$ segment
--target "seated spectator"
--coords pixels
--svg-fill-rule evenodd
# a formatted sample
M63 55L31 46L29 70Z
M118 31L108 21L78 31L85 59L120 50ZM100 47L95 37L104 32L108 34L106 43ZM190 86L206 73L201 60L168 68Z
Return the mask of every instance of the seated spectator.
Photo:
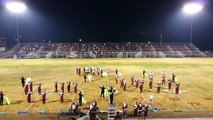
M72 114L78 114L79 113L78 104L74 102L73 101L72 105L71 105L69 110L71 110Z
M116 117L115 115L114 120L122 120L122 118L120 114L119 115L119 110L116 114Z
M90 109L89 114L90 120L96 120L98 111L98 109L96 101L93 101L90 105Z

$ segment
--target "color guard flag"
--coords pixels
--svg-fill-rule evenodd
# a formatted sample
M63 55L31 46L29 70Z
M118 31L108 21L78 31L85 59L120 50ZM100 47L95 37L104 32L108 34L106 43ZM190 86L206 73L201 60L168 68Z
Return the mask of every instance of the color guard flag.
M82 99L82 103L85 104L87 103L87 101L85 97L83 95Z
M107 77L108 75L108 73L104 71L103 71L102 75L103 77Z
M87 78L90 83L92 79L92 75L88 75Z
M6 96L5 97L7 106L8 105L11 103L10 99Z
M109 96L109 94L108 89L104 89L104 96Z

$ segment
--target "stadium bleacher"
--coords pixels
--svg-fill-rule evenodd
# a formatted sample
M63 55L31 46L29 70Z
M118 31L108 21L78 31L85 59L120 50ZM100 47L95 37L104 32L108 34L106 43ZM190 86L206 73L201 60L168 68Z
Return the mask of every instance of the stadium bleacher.
M184 43L186 42L180 43L169 43L165 42L163 43L155 42L151 43L131 42L127 42L123 43L24 43L18 44L13 48L10 50L3 53L2 51L0 57L3 58L12 58L16 56L20 58L118 58L116 57L123 58L133 58L138 57L136 58L147 57L206 57L206 54L201 51L194 45L190 43Z

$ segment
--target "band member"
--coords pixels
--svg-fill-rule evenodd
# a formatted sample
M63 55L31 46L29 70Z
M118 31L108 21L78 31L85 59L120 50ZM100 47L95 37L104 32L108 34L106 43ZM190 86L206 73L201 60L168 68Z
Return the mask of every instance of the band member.
M168 90L171 90L171 84L172 86L171 80L168 80Z
M3 106L4 100L3 98L4 96L3 92L1 90L0 95L0 105Z
M139 82L139 81L138 77L135 78L136 88L138 88Z
M117 85L118 82L118 76L116 74L115 79Z
M81 67L78 67L78 74L80 77L81 73Z
M118 75L118 69L116 69L115 72L116 75Z
M127 117L127 113L128 105L125 100L122 105L123 113L123 117L126 118Z
M64 101L64 97L63 99L64 93L62 91L59 93L60 97L60 102L63 103Z
M134 85L134 77L133 73L130 77L131 81L131 85Z
M145 78L146 71L144 69L143 72L143 78Z
M41 94L42 94L42 103L45 104L46 102L46 91L44 89Z
M83 68L83 72L85 73L86 69L85 65Z
M157 85L157 93L160 93L160 82L158 82Z
M25 78L23 76L19 79L21 79L22 87L26 86L25 85Z
M172 82L175 82L175 78L176 76L173 72L172 74Z
M38 95L42 94L41 93L41 83L38 83Z
M162 85L165 85L166 84L165 81L166 78L165 73L166 72L162 71Z
M33 90L33 84L31 80L30 82L30 92L34 91Z
M28 84L26 83L24 88L24 92L26 96L27 95L29 88L28 89Z
M114 94L116 90L117 89L113 89L112 85L109 91L110 99L110 104L113 105L113 102Z
M71 82L69 80L67 83L67 90L70 94L70 86Z
M136 117L138 112L138 104L137 101L133 107L134 107L134 117Z
M80 90L79 97L79 106L83 105L82 104L82 97L84 96L82 92Z
M73 84L74 88L74 93L77 94L77 84L75 80Z
M149 78L149 88L152 89L153 79L151 75Z
M143 90L143 87L144 83L142 79L139 84L140 91L142 94Z
M123 84L124 80L121 76L120 81L120 88L123 88L124 82Z
M101 95L99 96L104 98L104 94L105 88L104 86L100 86L101 90Z
M58 83L59 82L55 81L54 80L55 92L57 92L58 88Z
M86 76L90 71L88 67L85 67L85 70Z
M178 94L179 93L179 89L180 85L179 83L176 83L175 94Z
M27 100L29 104L31 101L31 92L29 90L27 94Z
M76 73L78 76L79 71L78 73L78 67L76 67Z
M126 91L126 84L127 84L125 79L124 81L123 79L123 90Z
M86 82L87 75L88 74L84 73L84 81Z
M154 72L150 71L149 76L150 77L153 79L153 73Z
M64 94L64 82L62 80L61 85L61 90Z
M101 67L99 66L98 65L97 69L98 77L101 73Z
M93 75L95 75L95 68L94 67L90 67L91 73Z

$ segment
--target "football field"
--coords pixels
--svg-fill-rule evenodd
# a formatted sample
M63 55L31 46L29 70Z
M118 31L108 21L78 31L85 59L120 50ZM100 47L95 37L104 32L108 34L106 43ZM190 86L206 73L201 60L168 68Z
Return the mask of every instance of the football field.
M57 112L60 110L66 110L72 102L78 102L78 94L73 94L73 84L71 87L71 93L68 93L65 85L64 103L60 103L60 98L59 93L54 92L54 85L53 83L56 79L59 83L64 80L65 84L69 79L72 85L74 80L78 83L78 92L82 90L87 101L88 102L79 109L88 108L90 103L95 99L98 103L99 110L106 110L108 107L108 97L102 98L100 96L100 90L99 86L103 85L108 88L110 86L117 88L118 92L115 94L114 99L117 109L122 109L122 103L125 99L129 105L128 110L133 110L133 105L141 100L142 104L145 100L149 101L150 95L154 96L152 107L167 111L182 110L202 111L203 110L213 110L213 58L145 58L141 59L0 59L0 91L11 100L11 104L9 105L0 106L0 112L9 112L26 111L31 112L39 110L46 110L49 112ZM92 81L84 83L83 76L78 76L75 70L76 66L85 67L83 66L94 67L101 66L104 71L108 72L108 76L103 78L97 75L93 76ZM148 78L145 78L144 90L143 94L139 92L139 88L131 85L130 75L133 74L141 79L143 69L148 72L153 71L154 75L153 89L149 89L148 84ZM20 77L23 76L32 78L33 84L32 103L27 103L27 97L24 93L24 87L22 89ZM172 92L167 91L167 82L171 77L174 72L180 84L180 94L177 95ZM120 81L116 86L115 81L115 69L119 69L122 74L122 76L127 82L127 89L125 92L120 86ZM42 104L41 95L37 95L37 85L38 81L42 84L41 88L47 90L47 99L46 104ZM161 71L165 70L166 76L166 85L161 87L161 92L157 94L157 82L161 80ZM172 87L174 92L175 85L173 82Z

